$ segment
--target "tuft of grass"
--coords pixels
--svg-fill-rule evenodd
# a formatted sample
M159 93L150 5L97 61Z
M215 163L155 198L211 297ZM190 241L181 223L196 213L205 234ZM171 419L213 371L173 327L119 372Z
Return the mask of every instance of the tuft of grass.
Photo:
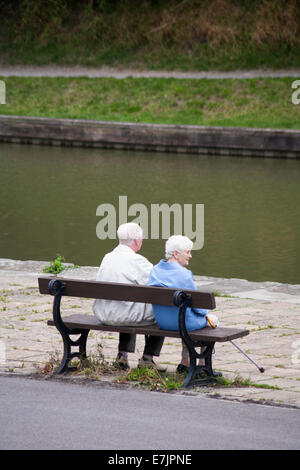
M58 274L59 273L65 269L65 267L62 262L66 260L62 257L63 256L57 255L57 257L53 260L50 263L50 265L43 268L43 271L46 273Z
M78 374L82 373L88 378L92 380L97 380L101 375L106 374L115 374L118 370L115 366L108 363L105 359L103 353L103 348L101 344L98 344L95 352L92 353L86 358L73 359L69 366L77 368L74 372ZM49 359L44 365L41 369L37 367L37 372L46 375L53 375L59 366L61 361L61 356L59 352L56 351L49 354Z
M267 384L260 383L256 383L252 382L249 378L242 378L241 376L237 375L232 381L222 376L216 378L218 385L222 386L231 387L252 387L259 388L276 390L280 390L280 388L279 387Z
M227 298L231 298L234 297L228 294L223 294L218 291L214 291L213 293L215 297L222 297Z
M58 274L64 270L69 268L64 265L63 262L67 262L66 261L63 256L59 255L57 255L55 259L51 261L49 266L45 266L43 269L44 273ZM72 268L76 268L78 267L77 265L73 265Z
M177 373L171 374L171 373L163 375L159 373L156 369L144 367L136 368L129 371L123 376L118 378L117 381L118 383L131 382L135 383L139 386L143 386L150 390L155 390L160 391L167 392L181 388L183 383L182 376L180 378Z
M78 362L78 367L77 372L83 372L88 379L94 380L98 380L101 375L106 374L115 374L119 369L112 364L109 363L105 360L103 352L103 346L99 343L97 345L96 352L90 354L87 358L81 359L79 363Z
M54 374L60 363L60 358L59 353L57 351L49 353L49 358L47 362L41 367L41 366L37 364L35 365L37 374L41 374L49 376Z

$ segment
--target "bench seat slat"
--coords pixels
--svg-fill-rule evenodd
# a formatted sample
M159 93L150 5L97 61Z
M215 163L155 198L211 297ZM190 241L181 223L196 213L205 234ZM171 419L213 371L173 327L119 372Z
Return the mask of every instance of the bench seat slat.
M75 329L87 329L107 331L114 332L114 331L119 332L135 334L146 334L158 336L163 336L180 338L180 335L178 331L163 330L156 325L142 326L140 327L112 325L104 325L98 322L96 318L92 315L78 314L72 314L63 318L64 323L68 328ZM250 331L233 328L220 327L213 329L209 327L198 330L190 331L189 336L194 340L206 342L224 342L248 335ZM51 326L55 326L54 320L48 320L47 324Z

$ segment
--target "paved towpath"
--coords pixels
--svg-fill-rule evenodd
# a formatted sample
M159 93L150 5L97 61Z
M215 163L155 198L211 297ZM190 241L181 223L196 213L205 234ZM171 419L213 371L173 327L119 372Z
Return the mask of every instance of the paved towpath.
M175 468L183 468L183 464L188 465L197 464L203 456L202 450L276 450L275 458L278 466L278 456L283 457L282 463L287 464L286 450L300 450L300 413L292 408L235 402L222 400L213 400L202 395L156 393L121 387L114 388L108 384L92 381L84 381L73 383L62 380L36 380L24 376L6 377L2 375L0 379L0 424L1 428L0 441L0 450L68 450L68 460L71 455L78 458L76 454L69 452L75 450L97 450L97 465L111 468L112 463L130 469L168 468L170 463ZM126 456L130 457L127 466L122 458ZM253 465L257 464L257 456L253 454ZM57 455L53 455L53 463L57 463ZM21 453L23 467L25 453ZM167 459L168 455L173 455L173 460ZM28 460L33 458L31 454L27 454ZM270 452L267 462L270 466ZM136 455L140 455L138 463ZM49 461L50 453L46 454Z
M197 71L185 72L181 71L147 70L134 70L123 68L115 68L104 66L100 67L68 66L46 65L48 66L12 65L0 65L0 76L14 76L57 77L61 76L68 77L76 77L83 76L92 78L103 77L112 77L121 79L128 77L144 78L149 77L155 78L202 79L217 79L236 78L240 79L259 78L293 77L300 79L300 69L294 68L282 70L256 69L258 70L239 70L223 72L217 71Z
M216 299L217 306L216 311L222 326L250 329L249 335L236 341L255 361L265 368L265 373L261 374L256 367L229 343L216 343L214 359L214 368L221 371L225 377L232 380L238 376L249 380L257 386L245 387L233 387L195 388L187 393L198 393L231 400L252 401L300 408L300 285L292 285L273 282L258 283L237 279L222 279L196 275L195 280L199 289L218 292ZM53 297L38 294L37 277L44 274L43 267L48 263L33 261L20 261L0 259L0 373L6 375L13 374L30 375L43 368L51 357L62 354L62 344L60 336L56 329L45 324L51 316ZM101 343L106 360L110 362L116 357L118 338L116 334L105 332L90 332L88 344L88 354L95 352L97 344ZM180 340L166 338L159 361L166 364L169 371L174 370L180 359L181 348ZM62 303L62 311L83 312L91 314L93 301L89 299L73 298L65 298ZM65 277L94 280L98 267L81 267L76 269L65 270L59 275ZM132 368L136 365L143 349L143 337L138 337L136 353L129 356ZM101 381L113 383L115 376L100 376Z

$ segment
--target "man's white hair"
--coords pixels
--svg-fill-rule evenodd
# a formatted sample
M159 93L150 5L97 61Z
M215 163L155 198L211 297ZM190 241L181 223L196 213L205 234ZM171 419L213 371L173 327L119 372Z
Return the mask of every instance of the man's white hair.
M129 245L130 246L135 241L133 240L142 239L143 237L143 231L141 227L137 224L132 222L130 223L125 223L119 226L119 227L117 231L117 235L121 244Z
M182 253L187 250L191 250L193 246L193 243L188 237L180 235L172 235L167 241L165 245L165 255L166 259L168 259L172 258L174 251L176 251L180 253Z

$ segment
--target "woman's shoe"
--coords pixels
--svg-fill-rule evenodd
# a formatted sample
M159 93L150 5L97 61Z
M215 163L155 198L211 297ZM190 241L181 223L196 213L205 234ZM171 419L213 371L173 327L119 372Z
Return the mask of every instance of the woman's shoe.
M177 367L177 373L182 374L186 372L188 372L189 368L189 367L184 365L180 363Z
M138 368L142 368L145 367L154 369L162 373L167 371L167 367L159 364L156 364L152 359L151 361L143 357L139 360L138 364Z

